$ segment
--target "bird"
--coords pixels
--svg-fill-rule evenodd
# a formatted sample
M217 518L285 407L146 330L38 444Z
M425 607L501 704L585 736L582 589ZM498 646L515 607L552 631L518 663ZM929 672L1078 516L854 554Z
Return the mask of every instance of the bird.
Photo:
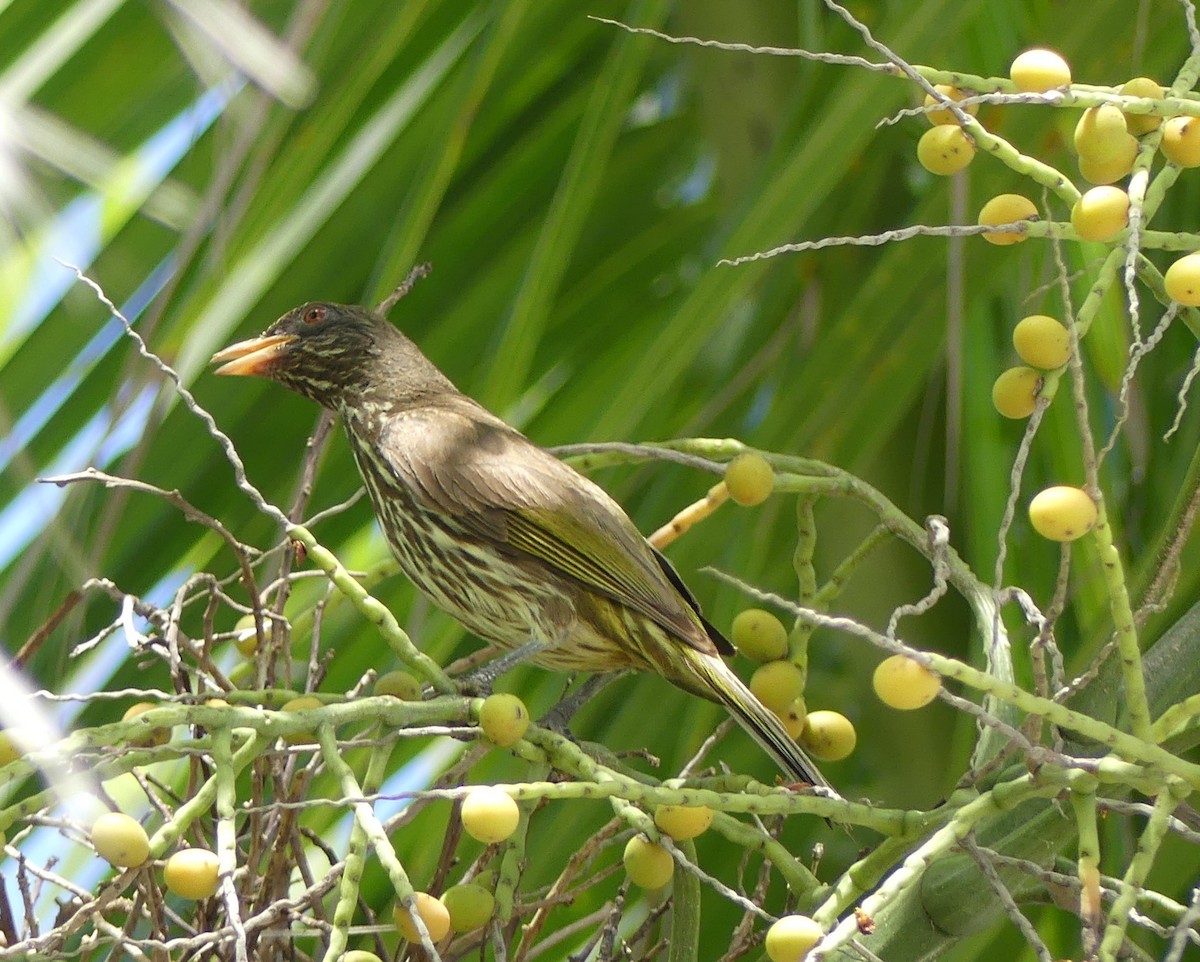
M386 542L406 576L433 603L478 636L510 651L528 650L531 661L547 669L571 672L606 673L630 669L657 674L681 688L722 705L777 763L793 786L809 785L836 794L775 714L760 702L725 661L735 648L702 614L698 602L669 561L645 539L629 516L604 489L461 392L384 314L363 307L311 301L284 314L260 336L230 345L212 356L216 374L265 377L330 410L341 421Z

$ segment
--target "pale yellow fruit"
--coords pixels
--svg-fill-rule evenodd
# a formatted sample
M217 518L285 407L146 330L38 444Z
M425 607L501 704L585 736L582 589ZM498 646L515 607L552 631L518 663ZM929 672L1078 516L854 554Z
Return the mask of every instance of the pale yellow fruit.
M1081 175L1090 183L1098 185L1112 184L1131 173L1137 155L1138 143L1136 138L1127 134L1125 140L1112 157L1099 161L1080 155L1078 162Z
M495 909L495 898L492 892L476 882L456 885L446 890L441 897L441 901L449 913L451 929L456 932L469 932L483 927L490 921Z
M196 900L210 897L215 894L219 886L219 860L216 853L204 849L194 848L187 848L174 853L167 861L164 870L164 882L170 891L182 897Z
M705 806L660 805L655 809L654 819L657 827L676 841L691 839L700 835L710 827L714 817L713 810Z
M789 661L780 660L761 665L751 677L750 689L763 704L777 714L781 714L803 693L804 675L796 665Z
M323 707L321 700L314 695L308 694L292 699L283 704L280 710L284 712L297 712L310 710ZM297 731L284 736L285 741L292 745L312 743L315 739L313 731Z
M404 701L416 702L423 699L422 683L411 674L402 670L393 670L382 675L377 679L373 687L373 695L389 695Z
M738 614L733 620L731 630L731 640L739 652L757 662L762 663L785 658L788 648L788 632L780 620L770 612L760 609L746 609Z
M824 934L819 924L809 917L800 915L789 915L779 918L768 930L765 941L765 950L771 962L800 962L808 952Z
M1109 241L1127 227L1130 202L1128 194L1120 188L1112 186L1096 186L1084 193L1072 208L1071 223L1083 240L1097 242Z
M166 744L170 737L170 729L166 727L152 727L146 726L143 733L131 738L128 743L132 746L145 747L156 747ZM122 717L122 721L128 721L146 712L162 706L149 702L142 702L134 704L127 708Z
M340 962L382 962L379 956L372 952L364 950L351 950L342 955Z
M924 133L918 142L917 155L919 162L931 173L941 176L949 176L966 168L974 157L975 147L962 128L952 125L939 125L932 128Z
M0 767L25 756L21 736L9 731L0 731Z
M1168 119L1163 126L1160 148L1163 154L1172 162L1184 168L1188 168L1200 166L1200 117L1179 116Z
M873 687L878 697L884 704L899 710L914 710L932 702L941 688L941 681L938 675L914 659L898 654L887 658L876 667L873 676Z
M1098 507L1087 493L1078 487L1060 485L1042 489L1030 502L1028 511L1031 524L1038 533L1049 540L1068 542L1076 540L1088 532L1098 519Z
M925 115L930 124L935 126L946 125L957 125L958 122L949 108L937 106L940 102L931 95L927 94L924 99ZM956 102L964 99L972 95L972 91L966 91L948 84L936 84L933 88L946 98ZM978 113L979 104L973 103L961 108L969 115L974 116Z
M774 490L774 472L769 462L759 454L747 453L734 457L726 467L724 478L730 497L737 503L744 506L755 506L767 500Z
M511 836L519 824L520 812L517 803L509 794L495 787L485 786L473 789L463 799L460 813L464 829L475 839L486 844L498 843Z
M1010 70L1010 77L1019 91L1039 93L1046 92L1071 83L1071 72L1068 64L1063 57L1054 51L1042 48L1035 48L1021 53L1012 63Z
M1185 306L1200 307L1200 252L1193 252L1179 258L1171 264L1164 276L1164 285L1167 293L1172 299Z
M136 867L146 862L150 853L149 838L144 828L133 818L122 813L110 812L101 815L94 823L91 832L91 841L98 854L116 867Z
M802 734L807 714L805 702L801 697L792 702L783 712L777 713L779 718L788 734L794 739L799 739Z
M978 218L978 224L982 226L993 226L1004 225L1039 219L1037 207L1032 201L1021 195L1008 193L997 195L991 199L981 208ZM1026 239L1025 233L995 232L984 232L983 238L993 244L1003 246L1016 244Z
M852 722L842 714L829 710L820 710L808 713L800 741L816 758L828 761L837 761L848 757L855 748L857 736Z
M1070 335L1066 327L1054 318L1046 315L1031 315L1024 318L1015 326L1012 337L1014 346L1020 358L1032 367L1044 370L1054 370L1066 364L1070 354Z
M649 840L643 836L637 835L629 840L624 851L623 861L629 879L635 884L644 889L651 890L662 888L668 884L673 876L674 868L674 861L670 853L662 846Z
M414 892L417 913L422 920L432 942L436 943L445 937L450 931L450 915L445 905L431 894L423 892ZM416 943L420 938L415 924L403 903L397 903L394 908L393 917L395 927L406 940Z
M1120 88L1119 93L1124 96L1136 97L1152 99L1161 99L1165 94L1164 88L1152 79L1144 77L1137 77L1128 81ZM1158 128L1164 119L1160 116L1153 114L1136 114L1130 113L1125 115L1129 133L1141 136Z
M247 614L238 619L234 629L235 634L234 643L235 648L245 657L251 657L256 653L258 645L258 638L253 614ZM267 622L264 618L264 631L267 627Z
M1129 135L1125 115L1116 107L1109 103L1095 107L1087 108L1080 117L1074 132L1074 142L1077 153L1081 156L1097 162L1111 160L1120 153Z
M479 725L484 735L494 744L500 747L508 747L519 741L524 735L530 725L530 717L527 709L522 700L514 695L506 693L494 693L484 700L479 712Z
M993 405L1000 414L1007 418L1018 419L1029 417L1035 410L1038 392L1042 382L1042 373L1030 367L1017 366L1000 373L993 385L992 392Z

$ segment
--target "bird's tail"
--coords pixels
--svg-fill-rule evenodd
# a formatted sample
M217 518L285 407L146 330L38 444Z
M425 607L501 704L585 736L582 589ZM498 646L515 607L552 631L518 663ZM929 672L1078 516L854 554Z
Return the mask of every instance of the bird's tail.
M784 727L778 717L758 700L737 675L719 656L709 655L690 649L684 653L690 665L699 677L697 689L707 696L720 702L756 742L771 755L786 775L794 779L827 789L830 793L837 794Z

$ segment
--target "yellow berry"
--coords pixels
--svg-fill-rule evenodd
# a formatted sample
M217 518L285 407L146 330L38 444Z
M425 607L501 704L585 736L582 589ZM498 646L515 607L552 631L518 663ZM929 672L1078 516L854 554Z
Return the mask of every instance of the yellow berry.
M1022 419L1030 416L1035 411L1037 396L1042 380L1041 372L1029 367L1017 366L1000 373L993 385L992 392L993 405L1002 416L1013 419Z
M1111 160L1120 153L1129 135L1125 116L1120 109L1110 104L1104 104L1099 106L1087 108L1080 117L1074 132L1074 142L1077 153L1081 156L1097 162Z
M1031 524L1037 532L1047 539L1062 542L1075 541L1092 528L1098 517L1098 508L1090 496L1080 488L1071 486L1052 486L1042 490L1031 500L1028 511Z
M877 666L873 675L873 687L880 700L890 707L901 710L912 710L925 706L933 700L941 688L941 681L938 675L914 659L898 654L887 658Z
M494 744L500 747L508 747L519 741L524 735L530 723L529 713L521 699L514 695L505 693L495 693L485 699L479 711L479 725L484 735Z
M487 786L472 789L464 798L460 812L463 826L467 833L477 840L489 844L501 841L512 835L519 823L520 813L517 803L509 794L495 787Z
M422 920L432 942L436 943L445 937L450 931L450 915L445 905L435 897L425 892L415 892L413 896L417 913ZM413 943L419 942L419 935L415 924L403 903L397 903L394 907L393 918L395 926L404 938Z
M24 749L21 736L9 731L0 731L0 768L24 756Z
M828 761L842 760L852 753L856 744L856 732L850 720L838 712L829 710L820 710L808 713L800 741L816 758Z
M1013 62L1010 68L1010 76L1019 92L1030 92L1043 93L1072 83L1070 67L1062 56L1048 49L1036 48L1021 53Z
M235 626L234 646L244 657L251 657L256 653L258 645L258 638L253 614L248 614L240 617ZM268 622L264 618L264 630Z
M780 659L786 656L788 648L788 632L780 620L768 611L751 608L741 612L733 619L731 633L733 643L740 653L759 663L763 663Z
M1111 186L1096 186L1084 193L1072 208L1071 223L1083 240L1098 242L1110 240L1128 225L1128 217L1130 202L1128 194L1120 188Z
M935 175L948 176L963 170L974 159L975 147L962 128L955 125L939 125L932 128L924 133L918 142L917 157L922 166Z
M678 841L695 838L707 830L713 821L714 815L713 810L705 806L659 805L655 811L654 818L656 826L663 832Z
M1032 367L1044 370L1053 370L1065 365L1070 355L1070 336L1066 327L1053 317L1038 314L1025 317L1014 328L1012 338L1015 349L1022 360Z
M495 907L495 898L492 892L475 881L452 886L443 893L440 900L447 910L450 918L450 928L456 932L467 932L482 928L491 920Z
M175 894L188 899L203 899L213 896L219 887L219 860L216 853L203 849L189 848L178 851L169 857L164 869L164 881L168 889Z
M949 108L937 106L940 102L927 93L923 101L926 111L925 116L933 126L948 125L957 125L958 122ZM936 84L933 88L948 99L956 102L972 95L972 93L947 84ZM979 106L976 102L961 108L969 115L973 116L977 114Z
M308 694L291 699L282 705L280 711L285 712L295 712L306 711L323 707L321 700L314 695ZM312 731L305 730L294 732L283 736L284 740L290 744L307 744L314 741L314 735Z
M823 934L821 927L811 918L800 915L789 915L779 918L768 930L765 941L765 950L771 962L799 962L817 942Z
M351 950L342 955L340 962L382 962L379 956L372 952L364 950Z
M798 698L782 712L777 713L785 729L793 739L799 739L802 734L807 714L805 702L802 698Z
M774 472L768 461L760 455L748 453L733 458L726 467L724 479L730 497L739 504L745 506L753 506L764 502L772 493L774 486Z
M1159 84L1150 78L1138 77L1128 81L1120 88L1119 93L1124 96L1136 97L1152 99L1161 99L1164 95L1165 91ZM1156 129L1161 125L1163 117L1153 114L1136 114L1130 113L1125 115L1129 133L1141 136Z
M423 700L422 684L418 679L408 672L401 670L394 670L381 675L376 681L373 688L373 694L378 696L389 695L404 701L414 702Z
M1001 194L992 198L981 208L978 218L978 223L983 226L993 226L1004 225L1039 219L1037 207L1031 200L1019 194ZM984 232L983 238L993 244L1003 246L1016 244L1026 239L1025 233L1001 232Z
M1179 116L1168 119L1163 126L1160 148L1163 154L1172 162L1186 168L1200 166L1200 117Z
M110 812L101 815L94 823L91 832L91 841L98 854L116 867L136 867L146 862L150 853L149 838L144 828L133 818L122 813Z
M1097 185L1112 184L1131 173L1137 155L1138 139L1127 133L1124 140L1112 156L1103 160L1096 160L1081 154L1078 159L1078 163L1081 175L1090 183Z
M166 744L170 737L170 729L166 727L146 727L143 733L131 738L128 743L133 746L144 747L154 747ZM122 721L128 721L143 713L162 706L148 702L140 702L132 705L125 711L122 717Z
M751 677L750 689L762 704L777 714L781 714L803 693L804 675L794 663L784 660L777 660L760 666Z
M1164 277L1164 284L1166 291L1171 298L1184 306L1195 307L1200 306L1200 252L1194 252L1180 257L1169 266Z
M644 889L652 890L662 888L670 882L674 871L674 861L670 853L662 846L640 835L636 835L629 840L624 851L623 861L628 876L633 883Z

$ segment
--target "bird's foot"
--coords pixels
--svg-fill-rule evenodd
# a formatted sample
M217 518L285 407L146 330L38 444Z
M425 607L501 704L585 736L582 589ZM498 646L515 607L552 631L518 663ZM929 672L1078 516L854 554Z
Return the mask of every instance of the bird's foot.
M536 641L527 643L485 664L462 676L458 681L460 690L467 694L479 697L484 697L491 693L492 686L496 679L515 666L528 659L535 656L549 646L545 643Z
M544 715L540 724L562 733L567 733L569 724L575 713L612 681L619 677L624 672L616 671L590 677L572 693L563 699L551 710Z

